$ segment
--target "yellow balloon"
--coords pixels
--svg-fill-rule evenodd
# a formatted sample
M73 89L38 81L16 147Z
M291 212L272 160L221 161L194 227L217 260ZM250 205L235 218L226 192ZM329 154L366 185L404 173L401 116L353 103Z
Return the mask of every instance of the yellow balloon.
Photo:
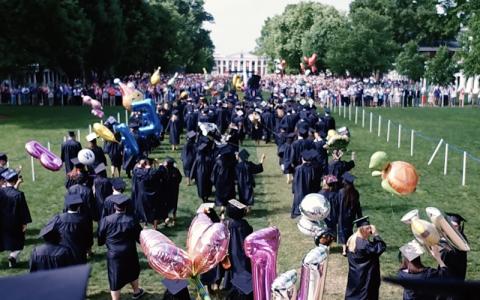
M110 131L107 127L100 123L94 123L93 126L93 131L100 137L107 141L114 142L118 142L115 138L114 134Z
M438 244L440 240L440 236L437 230L433 224L424 220L418 219L414 219L411 223L411 229L414 235L424 242L424 244L428 246L432 246Z
M152 75L150 79L150 83L153 85L155 85L159 83L160 81L160 71L161 67L158 67L154 73Z

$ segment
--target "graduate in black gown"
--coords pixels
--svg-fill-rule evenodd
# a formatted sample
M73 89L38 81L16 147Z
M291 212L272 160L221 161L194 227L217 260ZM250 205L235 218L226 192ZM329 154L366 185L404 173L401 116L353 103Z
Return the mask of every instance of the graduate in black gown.
M60 235L55 229L54 224L50 223L41 230L39 236L44 239L45 243L34 248L31 255L29 266L30 272L55 269L73 265L73 258L69 248L66 247L59 244L60 240Z
M186 142L184 146L183 147L181 155L181 159L183 167L184 175L187 179L187 185L191 185L191 171L194 161L195 161L196 151L195 143L196 133L195 131L189 131L186 135Z
M338 191L338 206L339 210L338 219L338 244L342 245L343 250L342 255L346 256L346 243L348 239L353 233L353 221L362 217L362 210L360 202L360 196L354 185L355 177L349 173L345 173L343 177L343 183L344 187Z
M117 132L114 134L117 141L120 141L117 143L111 142L109 148L109 152L107 153L110 158L111 164L111 173L112 177L120 177L121 170L122 166L124 152L124 148L122 143L120 143L121 139L121 133Z
M74 131L70 131L69 130L67 139L61 146L61 157L62 161L64 164L66 173L68 173L73 169L74 165L71 161L72 158L77 158L78 153L82 148L81 144L77 141L75 139L75 135Z
M230 233L229 252L228 252L231 267L225 272L224 279L224 289L228 291L228 299L253 299L251 277L251 263L249 258L245 254L243 246L246 237L253 232L253 228L249 224L244 218L247 207L243 204L236 200L230 200L227 206L226 211L227 218L225 221Z
M98 246L106 245L107 249L107 260L108 276L112 299L120 299L120 290L127 284L131 284L133 291L133 299L139 299L145 292L139 286L139 280L140 268L138 255L136 245L139 241L140 233L142 228L138 222L131 216L125 214L125 206L127 202L125 198L116 198L114 203L116 212L108 216L101 220L98 233Z
M96 207L98 211L97 215L98 215L99 219L102 214L104 202L107 197L111 195L113 191L111 182L106 176L106 169L105 165L101 162L95 169L96 176L95 176L93 184L93 189L94 195L96 202Z
M74 168L68 173L67 173L65 181L65 188L68 190L72 185L76 184L79 180L83 180L82 177L88 179L88 173L85 168L83 164L79 162L78 157L77 159L76 157L71 159L71 161L74 166Z
M441 252L440 250L442 260L444 261L449 270L449 276L453 279L460 280L464 281L466 276L467 266L467 252L459 250L453 247L447 243L442 239L440 244L442 247ZM464 222L467 222L463 217L458 214L454 213L446 213L447 217L452 225L462 234L464 238L468 241L468 240L464 233Z
M329 175L333 175L341 182L344 173L349 171L355 167L355 162L352 160L347 162L342 160L341 159L343 155L343 151L339 150L334 150L332 154L332 156L333 160L329 163L328 168L328 173Z
M290 184L292 181L292 173L293 175L295 170L293 162L294 159L292 145L296 135L295 133L290 133L286 135L286 139L285 143L280 146L279 149L280 153L283 153L281 157L281 167L283 171L283 174L285 174L287 178L287 184Z
M148 223L156 225L156 208L158 207L157 182L155 182L154 171L150 163L149 159L141 159L137 164L133 170L132 187L132 194L131 198L134 204L135 210L135 215L138 220L146 224Z
M197 146L196 157L191 172L191 178L195 179L197 187L197 191L198 195L202 200L203 202L207 202L212 192L212 182L210 177L212 173L213 167L213 163L211 146L207 143L202 142Z
M23 249L25 244L25 234L28 224L32 222L30 213L24 193L17 189L18 185L22 180L14 169L8 169L1 174L5 181L5 185L0 196L0 249L10 251L8 259L10 268L16 267L18 256Z
M237 154L238 162L235 168L237 185L238 198L240 202L247 206L254 206L254 194L255 182L254 175L263 172L263 163L265 159L265 154L262 154L259 164L248 161L249 153L244 148Z
M81 213L86 216L89 220L98 222L99 218L99 212L95 198L92 190L88 185L87 187L88 181L88 177L84 176L80 176L77 180L75 184L74 184L68 188L67 194L78 194L81 198L83 202L83 205L81 209ZM68 209L68 205L65 201L64 212Z
M326 224L328 229L335 233L336 237L338 221L339 213L339 204L338 193L335 189L338 180L335 176L331 175L325 175L322 180L322 188L319 193L323 195L326 198L330 205L330 211L328 217L324 220Z
M440 250L438 245L433 246L430 252L439 265L439 269L435 268L425 267L422 263L421 256L425 251L423 247L419 245L415 239L399 248L402 256L402 261L401 266L398 272L398 279L421 280L441 280L447 278L449 270L441 258ZM409 289L405 288L403 294L403 300L434 300L438 299L437 296L432 295L424 289Z
M315 148L314 145L313 141L308 139L308 127L300 127L298 130L298 139L292 143L292 152L293 150L292 156L293 154L292 163L294 167L294 168L302 163L302 160L301 155L303 151L313 149Z
M320 190L321 175L317 170L312 162L317 156L317 152L314 150L307 150L301 153L302 160L302 164L296 167L295 172L294 178L292 186L292 193L294 194L291 213L291 218L295 218L300 216L299 206L304 197L308 194L312 193L316 193Z
M179 170L175 166L175 162L173 158L167 157L165 161L165 172L163 180L164 180L164 188L162 192L163 200L166 205L166 212L168 213L168 217L165 221L167 226L173 226L175 225L179 194L180 184L182 180L182 176ZM172 216L170 217L170 213Z
M347 242L347 254L349 266L348 278L345 296L345 300L372 300L379 299L379 289L381 281L380 274L380 268L379 257L386 249L386 244L380 237L375 227L369 223L368 216L354 221L358 229L356 233L351 236ZM373 241L369 240L369 236L373 236Z
M229 145L224 145L223 147L219 148L217 154L215 162L212 171L211 178L212 182L215 187L215 202L216 206L226 206L227 202L231 199L235 199L235 172L236 160L235 155L233 151Z
M128 198L127 202L125 206L126 214L134 216L134 205L132 200L122 193L126 190L126 184L124 180L120 178L115 178L111 180L112 188L112 194L106 198L103 206L103 210L101 215L101 219L102 219L111 214L115 213L114 203L116 198Z
M93 244L93 227L91 219L85 214L81 213L81 212L84 207L84 203L81 197L77 194L65 195L65 204L67 208L66 212L55 216L49 221L49 224L54 224L55 229L60 235L60 244L70 249L74 260L74 264L83 264L87 262L87 254L91 253L91 248Z
M327 135L329 130L336 130L336 128L335 119L331 116L331 112L329 108L325 108L325 114L323 118L322 117L323 121L325 130L325 135Z
M89 172L91 175L95 174L94 169L101 163L103 163L106 167L107 165L107 160L102 148L97 145L97 137L96 133L92 132L92 133L86 136L86 138L89 143L89 149L94 153L95 157L94 163L88 167Z
M172 151L175 151L180 142L180 138L181 130L182 130L181 123L178 116L179 113L178 110L173 110L172 114L168 123L167 126L166 130L169 134L169 141L171 145L172 149Z

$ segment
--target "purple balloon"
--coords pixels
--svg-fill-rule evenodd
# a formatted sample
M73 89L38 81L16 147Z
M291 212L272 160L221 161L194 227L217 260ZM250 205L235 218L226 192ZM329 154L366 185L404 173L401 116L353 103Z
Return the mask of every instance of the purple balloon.
M245 255L251 259L252 271L252 279L254 298L256 300L271 300L271 285L277 276L276 267L277 257L280 240L280 233L277 227L270 227L253 232L248 236L246 238L244 242Z
M38 142L36 141L31 141L26 143L25 148L28 153L33 157L40 160L41 165L47 169L53 171L57 171L61 169L63 163L61 159L56 155Z

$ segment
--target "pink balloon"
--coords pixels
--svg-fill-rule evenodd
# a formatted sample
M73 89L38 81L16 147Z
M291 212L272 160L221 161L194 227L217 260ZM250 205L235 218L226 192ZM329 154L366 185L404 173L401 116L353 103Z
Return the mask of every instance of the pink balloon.
M309 58L308 59L308 66L311 67L315 65L317 58L317 54L315 53Z
M205 273L220 263L224 259L228 252L229 238L229 231L223 223L213 223L207 215L203 213L199 213L192 222L190 226L187 238L187 252L193 263L193 269L194 275Z
M161 233L155 230L142 230L140 237L140 241L142 249L147 258L149 264L154 270L162 275L166 278L174 280L177 279L187 279L193 276L192 262L185 251L175 246L173 242Z
M104 112L102 110L98 109L92 109L91 112L93 115L99 118L103 118L104 114Z
M38 142L33 140L26 143L25 146L26 151L33 157L40 160L41 165L47 169L53 171L57 171L61 169L63 163L61 159L56 155Z
M252 281L255 300L270 300L271 296L270 292L272 283L277 276L276 265L278 251L280 240L280 231L275 227L270 227L253 232L247 237L244 242L245 255L251 259L252 269Z
M311 67L312 73L317 73L318 70L316 66L313 66Z
M304 56L303 59L303 60L308 66L309 58L306 56Z

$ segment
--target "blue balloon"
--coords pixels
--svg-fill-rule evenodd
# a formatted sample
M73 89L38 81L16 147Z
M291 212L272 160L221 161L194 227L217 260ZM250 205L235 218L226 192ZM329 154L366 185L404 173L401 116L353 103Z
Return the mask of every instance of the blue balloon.
M129 157L133 155L138 155L139 153L139 147L134 137L130 131L127 125L123 123L114 126L115 131L120 133L122 137L121 139L124 146L126 157Z
M158 117L155 106L154 102L150 99L145 99L145 100L133 102L131 106L133 112L142 112L142 123L139 129L139 134L144 137L152 135L159 137L162 130L162 126ZM145 123L146 125L141 126Z

